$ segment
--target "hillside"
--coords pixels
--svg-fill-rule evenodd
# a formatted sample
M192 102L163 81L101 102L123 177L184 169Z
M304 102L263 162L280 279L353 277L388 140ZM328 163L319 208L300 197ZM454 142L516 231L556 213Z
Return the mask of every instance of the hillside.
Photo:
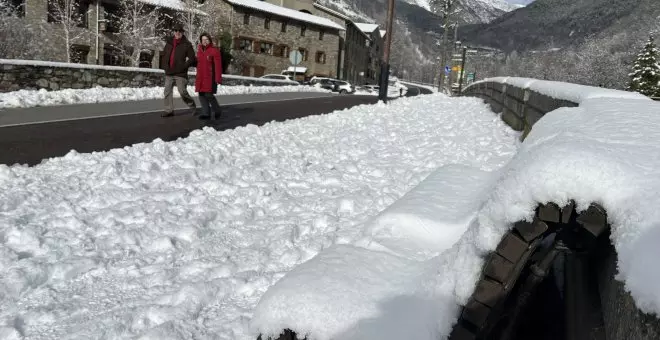
M639 34L648 34L654 24L657 25L660 14L660 0L537 0L527 6L506 14L489 23L470 25L461 28L461 39L474 45L494 47L506 52L556 48L580 44L587 38L602 38L620 33Z

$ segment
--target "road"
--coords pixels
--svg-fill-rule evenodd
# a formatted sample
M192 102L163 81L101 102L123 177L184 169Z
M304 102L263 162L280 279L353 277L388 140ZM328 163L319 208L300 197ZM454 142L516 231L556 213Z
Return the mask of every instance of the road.
M313 92L295 92L293 93L278 93L222 96L218 97L223 109L222 118L214 123L204 122L184 112L186 108L179 98L175 100L176 105L175 116L168 118L160 118L162 99L149 100L10 109L0 109L0 164L12 165L16 164L37 165L44 159L63 156L72 150L82 153L97 151L105 151L144 142L150 142L157 138L170 141L185 137L192 131L209 125L219 130L231 129L249 124L261 125L273 121L281 121L313 115L324 114L362 104L373 104L377 102L376 96L341 95ZM428 89L409 86L407 97L430 93Z
M40 163L43 159L62 156L74 149L80 153L96 151L104 151L143 142L150 142L157 138L169 141L188 136L191 131L204 127L207 123L183 112L182 103L171 118L160 118L161 111L132 111L132 113L117 113L127 103L110 103L108 104L95 104L98 110L92 113L95 117L73 118L86 110L90 111L90 106L78 105L73 109L64 107L39 108L46 110L54 110L53 115L48 115L51 119L38 122L33 114L29 114L22 125L10 109L0 115L5 117L5 122L10 122L10 115L13 123L0 126L0 164L21 164L34 165ZM312 115L324 114L362 104L373 104L377 102L377 97L369 96L346 96L319 94L315 96L302 96L298 99L271 101L269 97L253 96L251 100L262 100L258 102L248 102L229 104L223 103L223 118L212 126L219 130L230 129L249 124L262 125L271 121L282 121ZM114 108L115 114L99 114L107 111ZM143 103L135 103L137 110L142 110Z

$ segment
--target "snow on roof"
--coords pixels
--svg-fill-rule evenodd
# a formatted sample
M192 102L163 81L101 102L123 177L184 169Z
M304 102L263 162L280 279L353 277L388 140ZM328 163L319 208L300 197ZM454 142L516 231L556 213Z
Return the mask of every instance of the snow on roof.
M320 26L332 28L340 30L345 30L342 26L329 19L321 17L295 10L271 4L264 1L254 0L225 0L233 5L246 7L260 11L309 23Z
M207 16L208 14L202 11L188 6L180 0L138 0L141 2L155 6L167 8L183 12L193 13L201 15Z
M379 31L381 36L381 37L385 37L386 33L386 30L381 30Z
M290 66L283 72L289 72L302 73L306 73L307 71L307 67L299 66Z
M371 33L378 29L378 25L377 24L361 23L355 23L356 26L362 31L366 33Z
M316 7L330 14L338 17L345 20L350 20L350 18L344 14L324 6L320 5L320 4L315 2L314 5Z

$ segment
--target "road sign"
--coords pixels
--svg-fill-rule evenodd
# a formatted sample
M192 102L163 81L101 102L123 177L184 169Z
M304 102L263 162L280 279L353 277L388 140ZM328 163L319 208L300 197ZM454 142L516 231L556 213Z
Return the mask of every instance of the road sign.
M291 64L295 66L296 65L300 64L302 61L303 57L301 52L297 50L295 50L290 53L289 61L290 59Z
M459 66L455 66L452 68L452 72L453 71L457 72L461 70L461 67Z
M449 66L445 66L445 72L446 74L450 74L451 72L451 70Z
M475 75L475 73L474 73L470 72L472 73L467 73L467 81L470 82L474 81Z

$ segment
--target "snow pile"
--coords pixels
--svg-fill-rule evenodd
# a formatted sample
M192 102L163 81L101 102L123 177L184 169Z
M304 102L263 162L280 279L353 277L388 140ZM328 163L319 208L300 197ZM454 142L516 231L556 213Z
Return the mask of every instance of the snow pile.
M73 104L131 101L163 98L164 87L152 87L132 88L128 87L116 88L95 87L88 89L66 89L55 91L48 91L44 89L36 90L21 90L5 93L0 93L0 108L19 108ZM289 92L332 92L310 86L241 86L219 86L217 95L255 94ZM188 90L191 95L196 95L194 86L188 86ZM174 89L174 96L179 97L178 91Z
M0 322L0 335L35 339L101 339L122 338L167 339L255 339L247 329L255 307L264 292L290 270L336 243L356 244L365 237L366 223L438 168L447 164L461 164L491 171L505 165L516 151L518 134L509 129L478 100L434 95L400 99L387 104L356 107L326 115L217 132L209 128L193 132L189 138L167 143L161 141L91 154L71 153L64 157L47 160L35 167L0 166ZM399 292L409 291L411 281L405 280L386 288ZM378 265L403 268L412 260L402 259ZM355 266L374 266L367 262Z
M485 192L492 180L492 173L464 166L451 165L441 168L430 175L416 187L368 223L364 229L367 236L356 243L359 247L340 245L328 249L289 273L264 295L257 306L252 324L255 334L276 335L283 329L288 328L315 340L334 339L437 339L438 322L442 325L445 336L450 328L458 308L451 295L439 297L425 289L423 283L435 274L436 260L425 261L452 246L472 223L485 196ZM452 270L443 272L444 279L457 280L465 267L464 263ZM478 259L468 258L473 266L478 265Z
M523 89L527 89L547 95L553 98L571 101L575 103L579 104L588 99L607 98L633 99L650 100L648 97L635 92L630 92L604 88L573 84L562 82L539 80L530 78L508 77L493 77L472 83L468 87L484 82L497 82L505 84L509 84Z

